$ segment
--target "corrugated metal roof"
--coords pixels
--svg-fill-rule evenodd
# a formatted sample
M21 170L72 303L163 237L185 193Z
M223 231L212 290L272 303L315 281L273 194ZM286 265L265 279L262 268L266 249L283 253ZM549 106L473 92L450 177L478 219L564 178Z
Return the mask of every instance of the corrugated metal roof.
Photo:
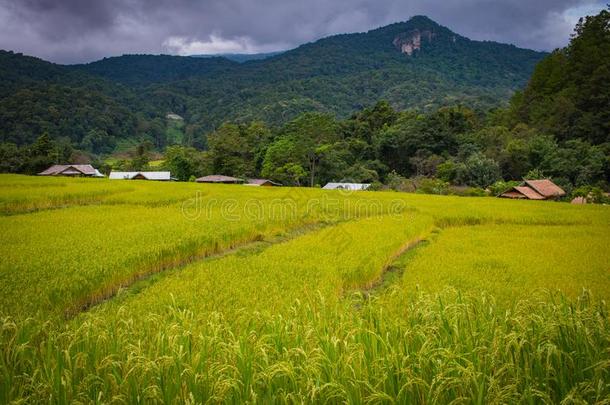
M519 198L535 200L542 200L546 198L539 194L535 190L527 186L516 186L499 195L499 197L510 198L514 198L519 199Z
M196 182L213 183L237 183L241 182L241 180L237 178L228 176L220 175L211 175L202 177L196 179Z
M551 181L552 180L544 179L542 180L525 180L522 185L527 185L533 189L539 194L547 198L552 197L560 197L566 195L565 191Z
M363 183L328 183L321 189L327 189L327 190L331 189L354 190L354 191L361 190L365 190L369 188L371 184Z
M268 179L249 179L246 185L255 186L259 186L267 184L269 185L276 186L281 186L281 184L270 180Z
M536 200L540 200L545 198L541 195L531 188L526 186L517 186L513 188L525 196L529 199Z
M122 172L112 171L109 176L110 179L122 179L129 180L133 179L137 177L143 177L147 180L171 180L171 173L168 171L150 171L128 172Z
M76 175L80 174L84 175L93 176L102 175L91 165L88 164L84 165L54 165L39 174L40 175L54 176L55 175Z

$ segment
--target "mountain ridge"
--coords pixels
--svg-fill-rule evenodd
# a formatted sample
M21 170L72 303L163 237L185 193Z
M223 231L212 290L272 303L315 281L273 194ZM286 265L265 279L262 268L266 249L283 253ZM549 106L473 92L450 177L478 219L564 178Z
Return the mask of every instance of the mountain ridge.
M207 58L222 57L238 63L244 63L249 61L258 60L262 60L270 58L278 55L287 51L282 51L269 52L253 53L228 53L206 54L199 54L187 55L190 57L203 58Z
M505 105L515 90L523 88L535 65L547 54L490 41L474 41L460 35L424 16L415 16L409 20L391 24L365 32L332 35L300 46L269 58L238 63L222 57L205 58L165 55L124 55L78 65L60 65L7 52L0 55L0 72L8 72L10 80L0 80L0 119L5 120L0 128L2 140L20 144L30 142L43 130L55 137L66 137L79 144L90 130L99 130L116 139L146 136L155 137L148 128L171 111L183 116L186 123L205 133L227 121L243 122L260 120L277 125L307 111L318 111L345 117L384 98L398 109L430 110L446 105L463 104L482 109ZM112 125L90 124L91 119L72 127L57 122L74 122L75 110L60 97L69 90L45 97L34 97L25 90L34 88L43 93L53 86L80 89L76 94L102 94L108 103L128 109L131 124L119 131ZM35 104L42 118L10 110L23 103ZM99 116L106 115L103 104L94 109Z

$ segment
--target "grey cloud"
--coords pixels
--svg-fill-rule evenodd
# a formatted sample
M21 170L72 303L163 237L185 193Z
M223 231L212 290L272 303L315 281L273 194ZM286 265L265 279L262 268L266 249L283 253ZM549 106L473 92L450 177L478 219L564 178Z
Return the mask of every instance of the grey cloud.
M458 33L474 39L508 42L524 47L549 50L567 43L574 21L566 16L566 11L576 9L602 9L605 2L596 0L437 0L298 0L176 0L171 2L160 0L0 0L0 47L38 56L48 60L64 63L82 62L125 53L187 53L193 50L232 51L266 51L293 47L331 34L363 31L394 22L405 20L416 14L424 14Z

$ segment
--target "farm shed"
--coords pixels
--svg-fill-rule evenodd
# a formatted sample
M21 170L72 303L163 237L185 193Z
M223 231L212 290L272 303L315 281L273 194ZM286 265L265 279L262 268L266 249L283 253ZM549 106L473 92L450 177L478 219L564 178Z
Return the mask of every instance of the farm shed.
M110 179L133 180L148 180L163 181L167 181L171 180L171 173L168 171L152 171L130 172L118 172L112 171L109 176Z
M519 185L510 189L499 195L502 198L541 200L553 199L566 195L565 191L548 179L544 179L542 180L526 180Z
M62 176L85 177L103 177L105 176L92 166L87 164L88 165L54 165L50 167L44 171L39 173L38 175L45 176Z
M341 190L360 191L368 189L370 186L370 184L362 183L328 183L321 189L330 190L334 190L338 189Z
M268 187L277 186L281 186L281 184L267 179L249 179L245 185L250 186L259 186Z
M196 179L196 182L201 183L210 183L231 184L236 184L244 182L240 179L228 176L220 175L211 175L202 177Z

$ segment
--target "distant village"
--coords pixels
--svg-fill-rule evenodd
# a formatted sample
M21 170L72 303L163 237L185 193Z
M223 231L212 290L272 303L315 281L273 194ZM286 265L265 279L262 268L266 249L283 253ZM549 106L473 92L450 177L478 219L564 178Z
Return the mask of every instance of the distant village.
M90 177L95 178L106 178L99 170L88 164L75 164L73 165L54 165L38 174L42 176ZM222 175L209 175L195 179L196 183L233 184L240 184L248 186L278 187L283 184L267 179L242 179L234 177ZM175 181L176 179L172 177L170 171L113 171L109 174L108 178L112 180L138 180L161 181ZM322 188L324 189L341 189L353 191L365 190L370 187L370 184L354 183L329 183Z
M512 187L496 196L501 198L531 200L555 200L566 195L563 189L548 179L540 179L538 180L524 180L520 185ZM72 165L54 165L39 173L40 176L56 176L79 177L106 178L100 171L89 164L74 164ZM224 184L239 184L248 186L275 187L283 186L279 183L268 179L243 179L217 174L196 178L194 182L201 183ZM107 178L111 180L137 180L160 181L174 181L170 171L112 171ZM370 189L371 184L364 183L330 182L321 188L327 190L338 190L361 191ZM586 204L586 197L576 197L570 202L574 204Z

